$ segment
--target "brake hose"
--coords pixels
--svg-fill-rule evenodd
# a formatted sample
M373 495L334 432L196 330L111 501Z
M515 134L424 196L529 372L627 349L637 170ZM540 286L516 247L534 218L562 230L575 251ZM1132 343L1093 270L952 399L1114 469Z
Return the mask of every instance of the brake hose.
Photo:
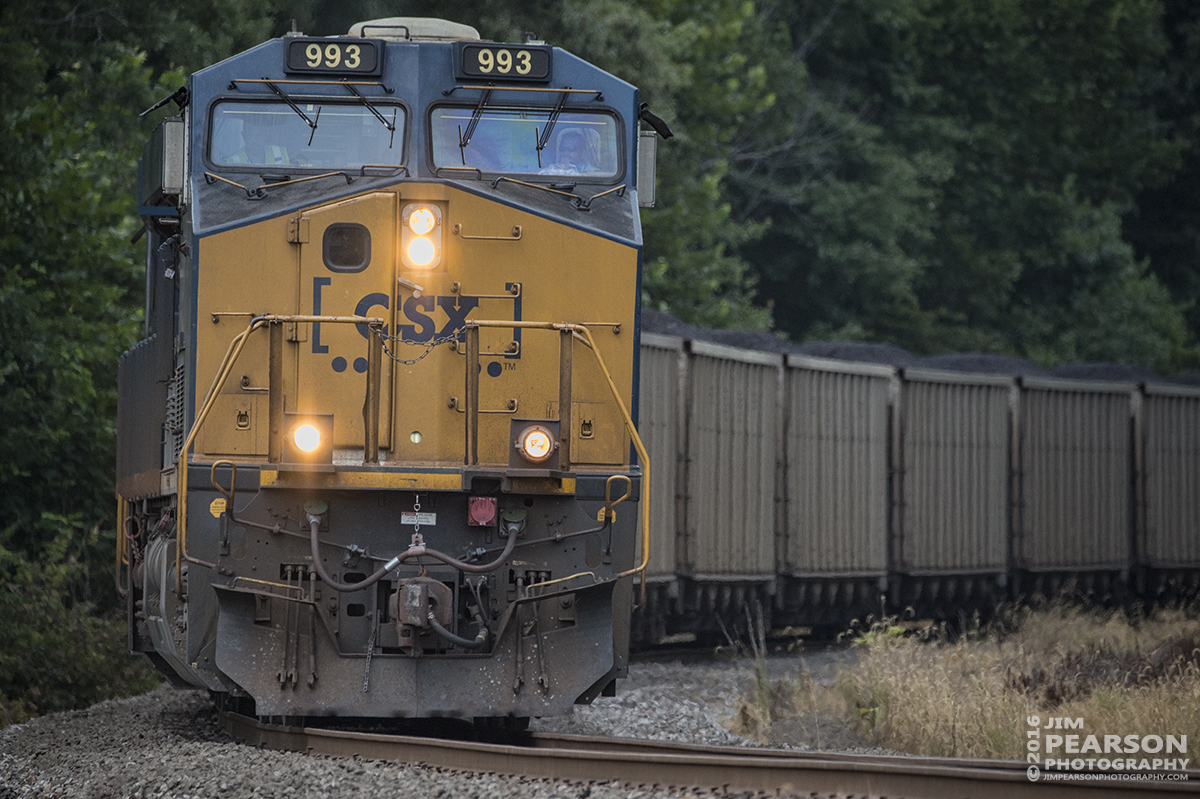
M471 564L463 562L437 550L431 549L422 544L413 544L404 552L394 557L378 570L363 580L352 584L341 583L328 574L320 558L318 532L322 517L310 513L309 518L311 533L310 539L314 566L321 580L330 587L340 592L353 592L367 588L377 583L388 573L412 557L429 556L460 570L471 573L486 573L498 569L509 557L515 548L518 530L515 525L508 530L508 538L505 548L496 560L486 564Z

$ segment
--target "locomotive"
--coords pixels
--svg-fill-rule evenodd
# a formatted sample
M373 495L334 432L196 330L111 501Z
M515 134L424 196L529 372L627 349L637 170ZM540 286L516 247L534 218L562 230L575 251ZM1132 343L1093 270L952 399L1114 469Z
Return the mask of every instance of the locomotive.
M511 726L610 694L627 669L633 589L647 567L648 458L636 431L642 207L653 205L656 136L671 132L639 102L638 89L563 50L535 40L514 44L484 41L472 27L431 19L393 18L355 24L346 36L312 37L293 32L194 73L183 88L154 108L175 104L146 145L139 169L139 211L147 238L145 336L119 363L117 581L128 597L129 643L175 684L200 688L261 717L458 717Z

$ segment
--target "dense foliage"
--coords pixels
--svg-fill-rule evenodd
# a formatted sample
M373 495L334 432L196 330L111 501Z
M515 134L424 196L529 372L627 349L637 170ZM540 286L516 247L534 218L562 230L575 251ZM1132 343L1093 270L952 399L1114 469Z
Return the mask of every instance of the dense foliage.
M1169 84L1165 60L1177 73L1186 54L1172 47L1160 4L1151 0L1068 2L921 0L829 0L776 6L767 13L788 31L778 85L791 90L775 107L768 142L780 148L769 160L757 156L763 140L750 130L732 181L753 218L773 221L765 237L742 250L761 278L761 296L775 300L775 323L794 337L851 337L882 340L922 353L959 350L999 351L1050 363L1066 360L1114 360L1172 371L1196 366L1196 327L1189 328L1184 312L1193 299L1182 279L1173 294L1125 235L1122 217L1138 214L1137 197L1151 198L1178 173L1183 154L1195 150L1194 135L1155 110ZM1190 264L1182 257L1171 268L1196 275L1195 249Z
M3 128L0 132L0 414L4 424L0 442L0 620L0 710L4 721L93 701L148 685L147 666L123 653L125 643L111 571L115 536L113 482L117 360L140 336L144 257L130 241L141 225L136 216L136 160L153 121L139 121L138 113L178 86L183 76L166 72L176 51L200 64L269 35L272 23L247 16L243 24L222 24L206 35L199 8L168 10L147 23L140 5L27 1L6 3L0 11Z
M130 672L102 689L81 683L82 663L120 639L107 615L117 604L111 578L115 377L118 355L141 336L142 256L133 243L136 159L157 115L136 115L180 85L184 74L296 26L310 34L341 34L356 20L401 14L439 16L476 25L486 37L513 41L533 32L629 80L677 135L660 147L659 205L645 216L645 301L693 323L778 330L795 340L841 337L885 341L919 353L972 349L1021 355L1049 363L1074 359L1134 362L1168 373L1200 366L1200 220L1200 8L1186 0L626 0L508 0L483 5L456 0L223 0L149 7L127 0L13 0L0 6L0 114L0 510L0 590L7 655L0 658L0 694L15 715L50 710L127 689L140 678Z

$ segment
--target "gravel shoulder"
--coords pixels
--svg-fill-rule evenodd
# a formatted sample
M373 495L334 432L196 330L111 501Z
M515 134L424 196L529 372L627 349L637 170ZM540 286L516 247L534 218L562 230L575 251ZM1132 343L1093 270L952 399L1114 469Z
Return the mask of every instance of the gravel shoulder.
M216 712L206 694L162 686L142 696L100 703L86 710L51 715L0 731L0 799L23 797L77 797L85 799L223 797L231 799L282 797L402 796L423 799L520 796L524 799L634 799L699 795L689 791L671 792L645 786L555 782L442 770L424 766L324 757L258 749L236 742L218 728ZM726 664L634 663L629 679L618 684L618 697L601 699L565 718L533 720L534 730L738 746L765 745L731 733L727 728L750 681L749 663L743 661ZM826 730L821 748L871 752L861 740L835 735L838 719L799 719L786 740L772 742L800 749L818 748L811 727ZM799 660L772 660L772 672L795 673Z
M631 666L629 678L618 683L618 697L599 698L591 706L577 706L568 717L533 720L530 728L537 731L682 742L718 746L765 746L810 751L892 754L861 739L841 717L827 713L801 715L779 719L763 741L732 732L743 698L748 696L752 680L752 662L742 658L723 663L642 662ZM853 656L846 650L771 657L767 663L770 682L792 679L801 668L808 669L817 683L832 684L835 666Z

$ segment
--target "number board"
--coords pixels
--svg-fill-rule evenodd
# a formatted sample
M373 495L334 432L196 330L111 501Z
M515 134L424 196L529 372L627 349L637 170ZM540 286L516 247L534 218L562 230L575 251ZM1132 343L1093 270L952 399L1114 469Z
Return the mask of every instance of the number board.
M459 64L460 76L473 79L487 78L491 79L545 81L550 80L551 58L551 46L475 44L465 44L461 46Z
M287 43L286 69L290 72L377 75L381 72L381 47L378 41L359 39L330 39L288 38Z

